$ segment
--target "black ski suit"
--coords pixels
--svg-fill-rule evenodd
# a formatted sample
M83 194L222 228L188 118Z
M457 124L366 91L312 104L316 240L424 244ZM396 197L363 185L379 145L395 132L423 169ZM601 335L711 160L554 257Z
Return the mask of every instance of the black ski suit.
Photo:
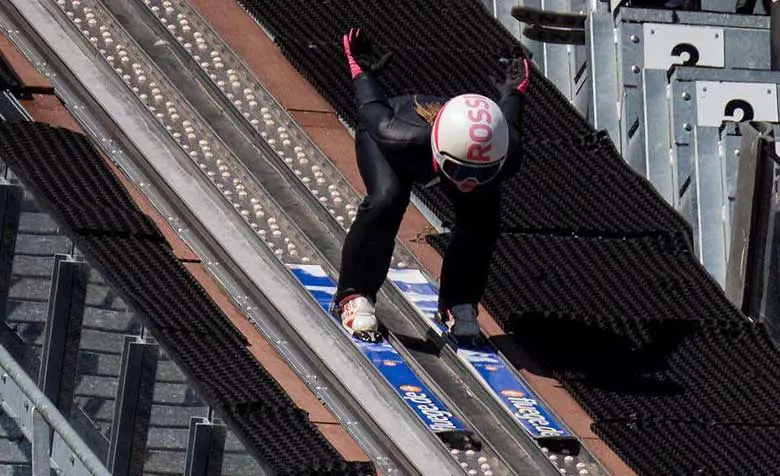
M400 223L409 204L413 183L426 184L436 178L431 147L431 128L415 111L415 99L422 104L434 102L444 103L448 98L420 95L406 95L387 99L370 73L362 73L353 80L359 117L356 133L356 151L358 167L367 191L344 243L336 302L351 294L363 294L376 302L376 295L387 276ZM443 259L440 283L439 307L442 311L464 303L477 304L481 299L487 280L491 255L498 235L500 208L500 182L515 173L520 163L518 155L518 127L525 98L523 93L513 91L497 101L509 125L509 148L506 161L498 177L468 193L461 192L442 174L440 184L455 205L456 221L452 239Z

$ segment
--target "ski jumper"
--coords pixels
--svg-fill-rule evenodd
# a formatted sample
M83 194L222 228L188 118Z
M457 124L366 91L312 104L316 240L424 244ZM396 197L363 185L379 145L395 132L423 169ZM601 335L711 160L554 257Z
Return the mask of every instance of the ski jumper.
M360 205L343 247L336 302L351 294L361 294L376 302L376 296L388 273L397 234L404 214L409 204L413 184L426 184L440 175L434 168L431 145L431 127L415 111L415 100L421 104L438 103L444 104L448 98L422 95L405 95L387 99L370 73L363 72L353 79L359 116L355 137L358 168L368 193ZM518 91L503 93L498 103L509 127L509 146L506 161L498 177L468 193L461 192L443 175L439 184L454 204L456 218L452 239L444 255L441 271L439 309L443 311L460 304L478 304L486 286L492 252L499 233L500 203L500 182L516 173L521 161L519 154L519 123L526 95Z

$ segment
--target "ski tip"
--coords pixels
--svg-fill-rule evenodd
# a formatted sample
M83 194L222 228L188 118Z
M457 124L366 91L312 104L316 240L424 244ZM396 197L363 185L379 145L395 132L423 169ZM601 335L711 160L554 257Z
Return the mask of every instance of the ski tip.
M364 342L373 343L378 343L382 341L384 337L380 331L356 331L351 335L355 338Z
M468 430L449 430L435 433L450 449L456 449L462 451L472 450L478 452L482 450L482 442L474 433Z

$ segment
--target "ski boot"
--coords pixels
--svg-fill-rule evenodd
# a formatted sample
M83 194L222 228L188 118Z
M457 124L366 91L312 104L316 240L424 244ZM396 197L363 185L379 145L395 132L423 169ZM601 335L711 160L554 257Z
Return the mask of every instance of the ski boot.
M338 303L334 302L331 307L331 311L335 316L339 318L344 328L351 336L363 341L373 343L379 342L382 338L375 313L375 309L373 303L367 298L361 295L353 294L342 299Z
M450 337L453 339L458 347L478 347L484 343L480 333L480 329L477 320L477 307L471 304L460 304L437 314L441 322L448 328Z

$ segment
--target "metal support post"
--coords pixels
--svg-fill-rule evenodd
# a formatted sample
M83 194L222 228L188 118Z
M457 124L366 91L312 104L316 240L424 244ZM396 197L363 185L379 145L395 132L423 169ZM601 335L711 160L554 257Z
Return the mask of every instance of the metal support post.
M643 150L638 152L645 170L637 170L649 180L661 196L671 205L677 209L679 202L679 185L677 181L677 167L670 161L669 114L669 104L667 100L667 84L666 71L643 69L642 74L642 94L643 114L641 118L643 136L639 139L644 145Z
M573 101L575 95L574 78L576 74L575 49L575 45L566 45L542 43L542 51L544 55L544 74L560 91L569 101ZM542 0L541 4L542 10L567 13L572 11L572 0Z
M767 301L771 300L776 303L776 284L769 280L776 281L776 258L772 257L777 239L776 230L776 174L778 157L774 140L777 132L777 126L759 123L754 124L758 131L751 129L749 135L744 140L744 149L750 148L755 162L753 191L744 200L750 200L752 207L745 212L750 215L744 219L748 224L743 231L747 236L742 258L743 276L740 300L735 302L745 314L757 321L766 323L775 342L779 342L778 329L779 320L776 305L767 306ZM774 268L770 274L770 267Z
M725 161L720 149L720 132L715 128L695 126L694 131L694 156L692 184L696 189L696 220L698 220L698 244L699 256L703 265L720 285L724 286L726 277L727 237L730 228L729 217L726 208L728 204L725 179Z
M590 70L590 82L592 107L590 111L590 119L594 128L606 130L614 143L618 148L622 143L620 125L620 101L618 83L617 60L617 54L614 31L615 27L612 14L609 10L609 4L599 0L594 9L588 17L586 23L586 35L587 63Z
M191 417L185 467L185 476L219 476L221 472L225 445L226 429L225 425L220 422L201 417Z
M5 322L7 314L7 304L12 276L12 266L23 198L23 188L17 184L12 184L3 179L0 183L0 322Z
M765 239L765 245L762 252L763 266L760 277L761 281L760 290L761 294L757 321L765 323L771 337L776 345L780 347L780 279L777 278L780 274L780 212L780 168L773 164L771 197L768 205L767 230ZM763 149L764 159L777 163L780 159L778 152L780 144L768 142ZM771 129L775 138L780 137L780 126L775 124Z
M51 467L51 430L43 417L36 409L32 409L32 476L49 476L52 474Z
M747 268L745 296L743 296L742 311L749 316L759 319L761 312L761 305L765 287L764 274L768 257L768 243L773 191L775 183L775 161L778 157L776 153L774 140L775 136L773 128L770 124L761 124L766 133L759 145L752 216L746 267Z
M108 466L114 476L125 476L142 473L145 457L145 453L159 351L158 345L134 336L127 336L124 345L122 360L109 449Z
M771 202L772 163L765 164L760 149L760 144L765 138L762 131L756 130L750 123L744 123L740 125L742 140L735 198L734 217L731 233L732 238L728 264L725 291L730 301L749 315L751 306L747 303L754 300L750 296L757 290L753 272L749 263L752 251L758 246L757 239L760 241L762 237L756 235L756 212L761 199L760 186L762 179L768 171L769 187L769 199Z
M39 377L39 386L44 393L57 407L65 418L69 418L73 399L78 351L80 342L88 275L86 262L74 261L72 257L62 254L56 254L48 306L48 310Z

